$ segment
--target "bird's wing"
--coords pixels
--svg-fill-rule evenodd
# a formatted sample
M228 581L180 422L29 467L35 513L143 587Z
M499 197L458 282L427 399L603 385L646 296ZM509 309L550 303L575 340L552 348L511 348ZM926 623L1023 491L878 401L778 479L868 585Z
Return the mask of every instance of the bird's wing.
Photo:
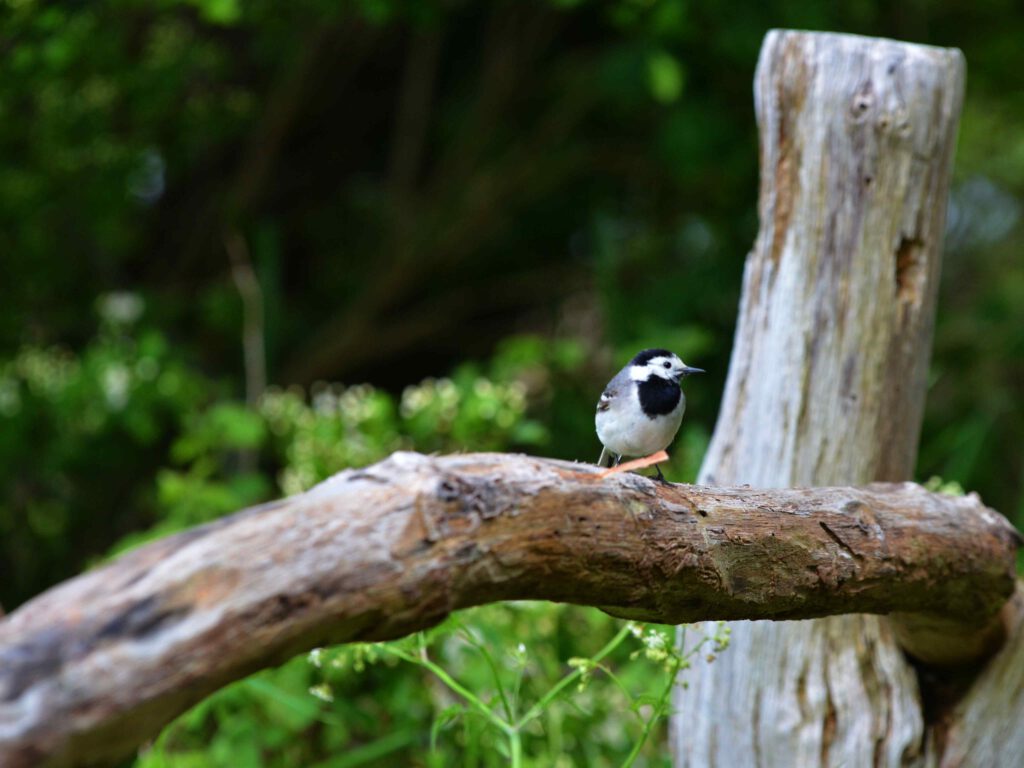
M627 394L632 383L625 368L609 381L599 400L597 407L597 411L607 411L613 405L611 404Z
M597 405L597 411L608 411L613 400L618 395L619 389L614 380L613 380L606 388L602 394Z

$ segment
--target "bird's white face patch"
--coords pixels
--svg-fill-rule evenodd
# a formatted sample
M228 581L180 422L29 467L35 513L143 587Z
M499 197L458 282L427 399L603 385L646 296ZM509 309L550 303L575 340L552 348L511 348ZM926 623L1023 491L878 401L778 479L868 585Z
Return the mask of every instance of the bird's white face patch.
M652 376L678 381L685 365L677 355L653 357L646 365L634 365L630 367L629 375L633 381L646 381Z

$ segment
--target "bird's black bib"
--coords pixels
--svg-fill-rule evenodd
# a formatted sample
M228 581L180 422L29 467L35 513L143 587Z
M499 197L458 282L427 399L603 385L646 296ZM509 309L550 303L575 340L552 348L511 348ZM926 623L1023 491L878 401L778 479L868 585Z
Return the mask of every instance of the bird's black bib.
M637 386L640 405L645 415L651 419L671 413L677 406L682 396L681 390L678 384L658 376L650 376L646 381L638 382Z

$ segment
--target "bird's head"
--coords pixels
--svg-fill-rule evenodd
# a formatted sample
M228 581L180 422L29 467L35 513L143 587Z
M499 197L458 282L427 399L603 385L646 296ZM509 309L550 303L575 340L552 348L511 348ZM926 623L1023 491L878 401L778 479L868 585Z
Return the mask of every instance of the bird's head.
M678 384L682 378L694 373L704 373L703 369L688 367L676 354L664 349L646 349L637 354L630 362L629 370L631 379L638 381L646 381L654 375Z

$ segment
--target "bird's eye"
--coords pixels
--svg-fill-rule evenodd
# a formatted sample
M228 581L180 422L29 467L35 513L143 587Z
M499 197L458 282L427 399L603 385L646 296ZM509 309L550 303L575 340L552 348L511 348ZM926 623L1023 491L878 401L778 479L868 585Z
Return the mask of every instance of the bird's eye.
M667 369L671 367L671 363L666 361L666 362L663 363L663 367Z

